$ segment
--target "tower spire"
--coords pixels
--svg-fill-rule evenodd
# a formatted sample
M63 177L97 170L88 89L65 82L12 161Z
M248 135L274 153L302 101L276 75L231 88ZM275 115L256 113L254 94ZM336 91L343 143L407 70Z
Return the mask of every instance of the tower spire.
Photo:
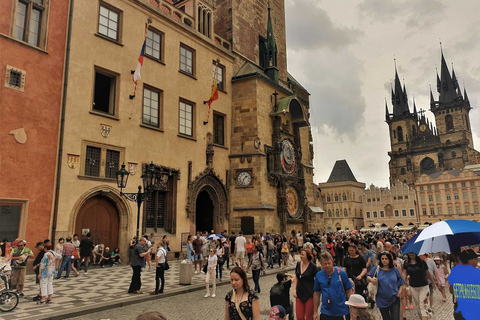
M400 82L396 65L396 58L395 60L395 68L394 93L392 90L392 96L393 112L394 116L401 116L405 114L409 115L410 114L405 86L404 85L402 89L402 86Z
M390 119L390 116L387 103L387 99L385 97L385 116L387 123Z
M444 57L443 50L441 48L441 74L440 85L437 84L437 88L439 93L439 103L447 103L455 100L460 97L457 91L458 83L456 86L455 83L456 81L455 74L453 74L453 78L451 75ZM437 82L438 84L438 79Z
M277 47L272 25L271 12L270 1L268 1L268 10L267 33L267 37L265 45L266 47L266 55L265 60L267 63L266 72L267 76L275 82L278 83L278 73L279 71L277 67Z

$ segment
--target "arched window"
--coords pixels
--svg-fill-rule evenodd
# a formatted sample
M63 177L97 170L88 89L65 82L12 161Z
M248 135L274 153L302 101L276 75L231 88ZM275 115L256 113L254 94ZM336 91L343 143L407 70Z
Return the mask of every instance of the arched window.
M347 199L347 197L345 193L343 193L342 197L343 201L346 201Z
M331 198L329 194L327 194L327 202L331 202Z
M328 213L328 217L332 217L332 212L329 208Z
M336 217L340 217L339 211L337 208L335 213Z
M346 208L344 210L344 217L348 217L348 212Z
M446 129L447 131L455 129L454 128L453 117L451 115L447 115L445 118Z
M431 158L427 157L423 159L420 164L421 171L422 175L423 173L427 174L432 173L435 171L435 166L434 162Z
M405 168L401 168L401 175L405 175L406 173L406 172Z
M403 130L401 126L398 126L397 129L397 138L399 142L403 141Z
M368 220L369 218L370 220L371 216L370 212L366 212L366 216Z
M339 198L337 194L335 194L334 198L335 196L335 201L339 201Z

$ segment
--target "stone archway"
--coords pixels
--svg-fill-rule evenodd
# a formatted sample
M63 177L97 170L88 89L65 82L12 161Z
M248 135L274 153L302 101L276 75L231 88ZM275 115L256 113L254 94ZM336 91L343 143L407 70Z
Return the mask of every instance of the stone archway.
M220 233L226 226L229 214L228 203L228 193L226 188L219 177L216 174L213 168L207 168L200 174L189 184L187 208L186 209L188 218L191 220L194 225L198 225L196 219L202 217L202 214L197 215L197 201L200 195L201 199L206 199L207 194L213 205L213 212L212 225L213 229L216 233Z

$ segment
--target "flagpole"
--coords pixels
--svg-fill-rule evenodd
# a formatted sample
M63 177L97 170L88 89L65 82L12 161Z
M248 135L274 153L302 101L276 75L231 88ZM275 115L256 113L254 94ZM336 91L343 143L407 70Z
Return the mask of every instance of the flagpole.
M142 49L140 54L139 61L137 64L137 69L139 69L138 63L139 65L140 63L140 68L143 64L143 59L144 51L146 44L146 40L148 32L149 25L153 23L151 18L147 18L147 22L145 24L144 40L143 42ZM129 95L129 99L133 100L135 97L138 80L141 79L139 74L138 73L139 79L135 80L135 74L136 70L131 70L132 78L132 80L135 84L133 94ZM141 63L140 61L141 58Z

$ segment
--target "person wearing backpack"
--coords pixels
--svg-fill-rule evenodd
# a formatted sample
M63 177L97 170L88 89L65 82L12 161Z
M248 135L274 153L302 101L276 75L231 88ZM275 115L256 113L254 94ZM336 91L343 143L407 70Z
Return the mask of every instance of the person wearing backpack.
M272 237L270 235L266 236L268 237L266 241L267 249L267 268L269 268L269 267L273 269L273 259L275 247Z
M294 320L293 305L290 299L290 290L294 276L293 274L282 273L278 273L276 276L278 282L271 287L270 292L270 303L271 307L277 305L281 305L289 316L289 320ZM289 277L289 279L286 278Z
M265 268L263 259L263 255L260 251L260 248L261 249L259 245L253 247L253 251L252 258L249 262L247 268L246 272L248 273L248 271L252 266L252 276L255 286L255 292L259 293L261 292L259 282L260 273L263 271L264 276L265 274Z

